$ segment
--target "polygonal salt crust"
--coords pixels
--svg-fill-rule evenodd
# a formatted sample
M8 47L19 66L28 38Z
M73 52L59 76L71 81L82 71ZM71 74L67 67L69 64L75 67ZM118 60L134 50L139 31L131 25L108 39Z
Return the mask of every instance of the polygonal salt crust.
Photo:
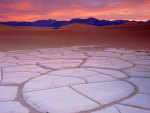
M19 60L42 60L42 58L35 57L31 56L26 56L28 57L18 57Z
M0 101L7 101L10 100L8 101L13 100L16 98L17 94L18 88L14 86L0 86Z
M35 65L22 65L24 66L19 66L7 67L3 68L3 72L5 73L6 72L24 72L22 71L27 72L34 72L41 73L49 71L47 70L49 69L45 69Z
M55 53L59 53L59 49L61 48L47 48L43 49L35 49L41 52L39 53L44 53L42 54L47 53L51 53L51 54Z
M73 52L65 52L67 53L63 52L61 53L63 53L62 55L59 51L59 53L52 53L54 54L48 53L50 54L47 53L39 55L38 57L43 58L53 59L56 58L86 58L86 57L83 53Z
M23 95L26 102L32 106L40 111L45 112L60 113L62 112L66 113L75 112L75 107L78 112L90 109L92 108L85 109L85 105L86 106L81 97L80 92L81 93L87 96L83 98L89 97L86 99L90 100L88 98L91 98L90 102L95 103L94 107L92 103L93 109L96 104L97 103L104 104L108 104L114 102L116 102L130 95L134 90L133 86L127 83L128 82L116 81L117 82L111 81L103 83L87 84L85 85L86 81L83 79L87 79L89 77L99 76L104 75L109 77L104 78L108 80L112 77L104 74L101 74L92 70L88 70L83 68L73 68L71 69L67 69L55 71L51 72L46 75L34 78L29 81L24 85L23 90ZM116 71L103 69L99 71L110 73L109 74L111 75L112 73L114 77L116 73L116 75L118 74L122 74L123 75L119 75L119 78L123 77L123 78L127 76L123 73ZM64 105L65 106L61 108L57 107L59 103ZM75 92L71 89L66 86L71 86L74 90L78 90ZM77 102L79 97L81 98L80 103L79 101L77 106L76 104ZM74 97L74 93L80 96L78 97ZM63 91L69 92L64 94ZM57 100L55 103L53 99ZM73 85L75 84L81 84L79 85ZM73 99L75 98L77 99L76 101ZM58 88L61 87L63 88ZM55 98L54 96L55 93ZM67 104L66 102L67 99ZM71 106L74 105L76 106Z
M110 82L94 83L88 84L84 84L72 86L72 88L76 90L84 95L85 95L90 98L91 98L101 104L109 104L113 102L119 101L119 100L124 98L127 97L134 92L134 90L133 86L126 82L120 81L110 81Z
M20 56L24 56L22 57L26 56L30 56L35 57L37 55L41 54L41 52L37 50L27 50L29 51L19 50L20 51L17 50L15 51L10 51L7 53L9 57L10 56L17 56L15 57Z
M41 61L39 60L33 60L35 59L31 60L20 60L14 59L16 60L10 59L5 62L10 63L16 63L20 65L34 65L38 63L38 61Z
M72 50L83 50L85 51L88 50L86 51L90 50L88 51L95 50L99 50L103 47L107 45L104 44L99 45L98 46L96 45L92 45L80 46L76 46L72 47Z
M45 68L50 69L59 69L70 68L79 66L82 62L82 60L78 59L54 59L50 61L43 63L45 62L39 62L39 64L38 65Z
M92 112L93 113L120 113L117 109L116 107L112 106L111 107L107 107L98 111Z
M27 54L31 56L36 56L37 57L42 54L40 51L36 50L38 52L31 52Z
M66 69L55 71L49 73L47 73L51 75L55 75L59 76L57 75L62 76L76 77L82 77L80 78L85 77L87 77L97 75L100 73L92 71L91 70L87 70L83 68L69 68L71 69Z
M26 80L30 80L28 79L41 75L39 73L31 72L12 72L8 73L3 73L3 77L2 84L17 84L25 82Z
M56 53L45 53L38 55L38 57L43 58L49 59L56 58L67 58L63 56L59 53L55 52Z
M87 110L89 110L98 107L99 105L91 100L79 94L75 91L70 88L66 87L62 87L62 88L51 89L38 91L32 92L23 93L23 96L26 102L33 107L40 111L44 113L73 113L82 111Z
M6 63L0 63L0 67L4 67L15 66L18 64L14 63L10 63L4 62Z
M129 61L137 65L145 65L149 66L150 64L150 60L131 60L133 61Z
M66 56L68 58L86 58L88 56L86 56L82 53L77 52L74 52L70 53L65 53L64 56Z
M129 81L136 85L139 89L139 93L146 93L150 94L150 78L143 78L133 77L129 79Z
M123 54L123 55L118 58L120 58L126 60L132 61L133 60L142 60L146 57L144 56L137 56L133 54Z
M135 77L133 76L146 77L150 77L150 67L148 66L135 66L135 67L128 69L124 70L125 72L129 74L129 75Z
M118 57L122 55L118 53L108 52L104 51L100 51L98 52L86 52L88 56L99 57L105 57L103 56L108 57Z
M116 105L116 106L119 110L121 113L150 113L150 111L149 110L139 109L141 108L132 107L121 105Z
M150 54L145 56L144 57L145 60L150 60Z
M96 82L100 82L113 81L118 80L116 79L104 74L100 74L98 75L88 77L84 77L85 80L89 83Z
M150 89L150 60L150 56L143 50L138 50L140 51L111 48L103 50L102 46L91 46L78 46L74 47L54 48L31 50L24 50L4 52L0 52L0 69L3 68L0 72L0 80L1 84L5 84L9 85L18 84L26 82L22 88L22 92L24 100L31 106L40 111L46 113L71 113L92 110L98 110L92 113L150 113L149 101ZM0 86L0 113L29 113L29 110L24 107L17 101L13 101L16 97L18 88L14 86ZM127 82L123 79L128 79L130 83ZM131 86L133 82L135 86ZM121 104L114 105L119 102ZM47 72L49 73L42 75ZM48 71L54 70L51 72ZM137 86L137 89L134 87ZM119 70L121 71L114 71Z
M0 67L0 82L1 84L2 76L2 72Z
M23 88L23 92L27 92L39 90L48 89L60 87L68 86L72 85L85 83L85 81L79 78L71 77L67 77L55 76L49 75L45 75L43 76L37 77L33 79L32 79L25 84Z
M13 53L12 55L12 53L10 54L9 52L8 56L13 57L17 57L15 58L24 60L28 60L32 59L30 60L34 59L38 60L39 59L40 60L42 58L37 58L37 57L33 55L34 56L30 56L26 54Z
M128 99L121 102L121 103L129 105L133 105L133 106L145 108L145 109L149 109L150 111L150 95L144 94L138 94Z
M86 69L97 72L101 74L104 74L118 79L124 79L129 78L127 77L129 76L124 73L120 71L113 70L109 69L105 69L91 68L86 68Z
M122 69L129 68L133 66L133 64L124 60L115 58L103 57L102 58L98 57L93 57L89 59L81 66L84 67L88 67L95 68L93 67L100 68L107 68L110 69L108 68L115 69Z
M145 50L137 50L132 53L133 54L137 56L143 56L147 55Z
M49 69L60 69L71 68L76 67L80 65L80 63L76 62L71 63L67 62L69 63L55 63L41 64L40 62L39 66Z
M15 101L9 101L5 102L0 102L0 113L29 113L29 110L21 105L19 102Z
M96 69L95 70L91 68L90 69L92 70L88 70L83 68L73 68L71 69L67 69L55 71L51 72L46 75L34 78L35 79L32 79L26 83L23 89L24 92L38 90L52 88L67 86L78 84L82 84L88 82L98 82L109 81L118 80L116 78L125 78L128 76L118 71L103 69L97 69L98 72L96 72L95 73ZM105 74L100 74L99 71L100 72ZM115 78L113 78L110 76L114 76ZM110 75L107 75L108 74Z
M6 56L7 56L5 53L3 54L0 53L0 63L2 63L6 60L7 60Z
M135 52L132 50L127 50L123 48L119 49L115 48L109 48L104 50L110 52L120 53L123 54L121 53L127 54Z
M45 60L39 61L40 64L44 64L55 63L61 64L62 63L80 63L84 60L80 59L69 59L71 58L67 59L63 59L59 58L60 59L55 59Z

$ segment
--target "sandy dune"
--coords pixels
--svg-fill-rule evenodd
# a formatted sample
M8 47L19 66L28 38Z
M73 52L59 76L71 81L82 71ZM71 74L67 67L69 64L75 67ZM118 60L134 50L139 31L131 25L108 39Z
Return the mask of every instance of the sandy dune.
M69 46L79 45L96 44L107 44L110 46L114 46L132 49L141 49L150 48L150 23L131 23L133 22L121 25L115 25L100 27L76 23L75 24L67 25L58 29L54 29L49 27L25 27L23 26L19 27L3 25L0 25L0 50L4 51L7 50L25 49L40 48L54 47Z

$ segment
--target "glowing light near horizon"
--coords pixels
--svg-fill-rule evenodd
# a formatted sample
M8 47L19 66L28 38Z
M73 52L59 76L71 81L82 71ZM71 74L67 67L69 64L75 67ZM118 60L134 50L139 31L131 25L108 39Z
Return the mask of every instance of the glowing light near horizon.
M118 19L139 20L149 20L150 18L150 1L148 0L134 0L130 1L118 0L104 0L106 1L100 0L95 0L91 1L87 0L82 1L78 0L35 0L25 0L27 1L21 0L8 1L6 0L0 0L1 4L0 5L0 21L7 21L11 20L24 21L31 21L41 19L47 19L68 20L74 18L81 18L94 17L100 19L106 19L113 20Z

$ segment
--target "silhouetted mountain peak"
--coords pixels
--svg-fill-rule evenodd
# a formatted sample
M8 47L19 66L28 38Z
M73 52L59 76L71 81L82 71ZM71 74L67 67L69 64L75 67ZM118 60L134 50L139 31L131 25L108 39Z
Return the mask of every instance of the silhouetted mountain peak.
M90 18L87 18L87 20L98 21L100 20L92 17L88 17Z

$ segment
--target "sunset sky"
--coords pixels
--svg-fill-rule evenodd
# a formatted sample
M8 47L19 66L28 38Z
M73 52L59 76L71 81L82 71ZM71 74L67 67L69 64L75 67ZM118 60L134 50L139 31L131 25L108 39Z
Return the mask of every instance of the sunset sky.
M118 19L139 20L150 20L150 0L0 0L0 21L15 21L13 20L20 21L32 21L42 19L49 19L64 20L68 20L74 18L81 18L94 17L100 19L105 19L114 20Z

